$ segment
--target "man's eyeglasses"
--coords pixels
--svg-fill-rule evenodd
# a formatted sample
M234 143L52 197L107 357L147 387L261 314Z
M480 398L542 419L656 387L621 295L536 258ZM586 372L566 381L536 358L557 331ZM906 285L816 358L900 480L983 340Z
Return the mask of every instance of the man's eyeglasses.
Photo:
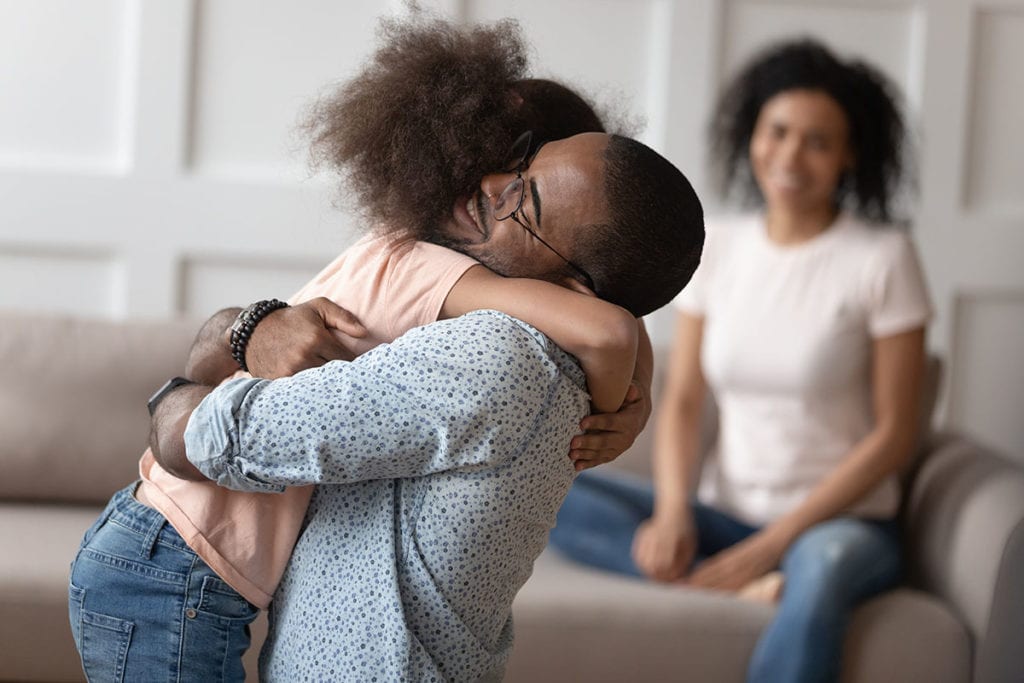
M584 270L567 259L521 220L519 215L525 196L525 182L522 176L545 142L541 142L532 150L532 131L526 131L514 142L510 155L514 162L507 170L516 174L514 179L501 192L494 206L494 217L498 222L510 218L522 227L542 244L561 259L574 271L583 278L583 283L593 291L594 287L593 280Z

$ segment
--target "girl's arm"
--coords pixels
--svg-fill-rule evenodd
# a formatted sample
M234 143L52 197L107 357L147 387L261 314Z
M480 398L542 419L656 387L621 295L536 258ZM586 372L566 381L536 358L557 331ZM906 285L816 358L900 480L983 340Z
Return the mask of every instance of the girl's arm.
M594 411L599 412L616 412L622 404L630 384L636 363L638 340L638 322L627 310L597 298L580 286L578 291L546 281L521 278L505 278L482 266L472 266L451 289L441 309L440 319L457 317L473 310L492 309L506 313L539 329L563 349L578 358L585 373Z
M577 472L612 461L629 449L645 427L651 412L651 388L653 373L653 349L642 320L638 320L639 342L633 377L624 402L617 412L611 413L591 413L580 422L580 429L584 432L574 437L571 443L570 457L574 462Z

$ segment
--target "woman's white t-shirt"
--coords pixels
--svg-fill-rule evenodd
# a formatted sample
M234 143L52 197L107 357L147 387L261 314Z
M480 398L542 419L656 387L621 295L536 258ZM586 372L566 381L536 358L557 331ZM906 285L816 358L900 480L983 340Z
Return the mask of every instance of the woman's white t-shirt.
M872 427L871 372L872 341L924 326L932 312L914 245L903 231L869 226L843 214L822 234L796 245L778 245L769 239L760 214L709 223L702 261L690 284L674 301L680 311L705 318L701 355L703 373L720 406L719 441L705 468L698 497L750 524L765 525L798 505ZM886 518L895 515L900 499L896 477L891 475L849 510L863 517Z

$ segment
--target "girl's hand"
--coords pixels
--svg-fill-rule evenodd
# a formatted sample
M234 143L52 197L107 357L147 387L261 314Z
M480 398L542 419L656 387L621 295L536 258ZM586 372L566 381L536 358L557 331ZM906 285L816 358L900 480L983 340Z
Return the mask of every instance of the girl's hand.
M615 413L597 414L588 416L581 421L580 426L585 433L574 437L570 445L570 458L574 461L576 472L612 461L629 448L645 426L651 411L650 397L640 384L634 380L628 390L621 408Z
M679 519L662 520L654 516L641 524L634 536L632 551L633 561L644 574L657 581L674 581L684 576L693 559L696 549L696 534L692 514L686 513Z
M699 564L686 580L687 585L702 588L729 591L736 591L778 567L785 551L785 545L777 541L763 530L750 536L746 539L710 557Z

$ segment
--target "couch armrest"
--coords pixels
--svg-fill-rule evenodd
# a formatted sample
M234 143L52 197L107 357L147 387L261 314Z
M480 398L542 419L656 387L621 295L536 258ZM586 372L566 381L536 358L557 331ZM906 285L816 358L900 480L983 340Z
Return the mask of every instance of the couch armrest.
M965 622L974 639L974 681L1006 681L1020 675L1020 655L1024 650L1024 469L963 436L946 432L927 439L924 455L909 479L903 513L912 581L945 600Z

